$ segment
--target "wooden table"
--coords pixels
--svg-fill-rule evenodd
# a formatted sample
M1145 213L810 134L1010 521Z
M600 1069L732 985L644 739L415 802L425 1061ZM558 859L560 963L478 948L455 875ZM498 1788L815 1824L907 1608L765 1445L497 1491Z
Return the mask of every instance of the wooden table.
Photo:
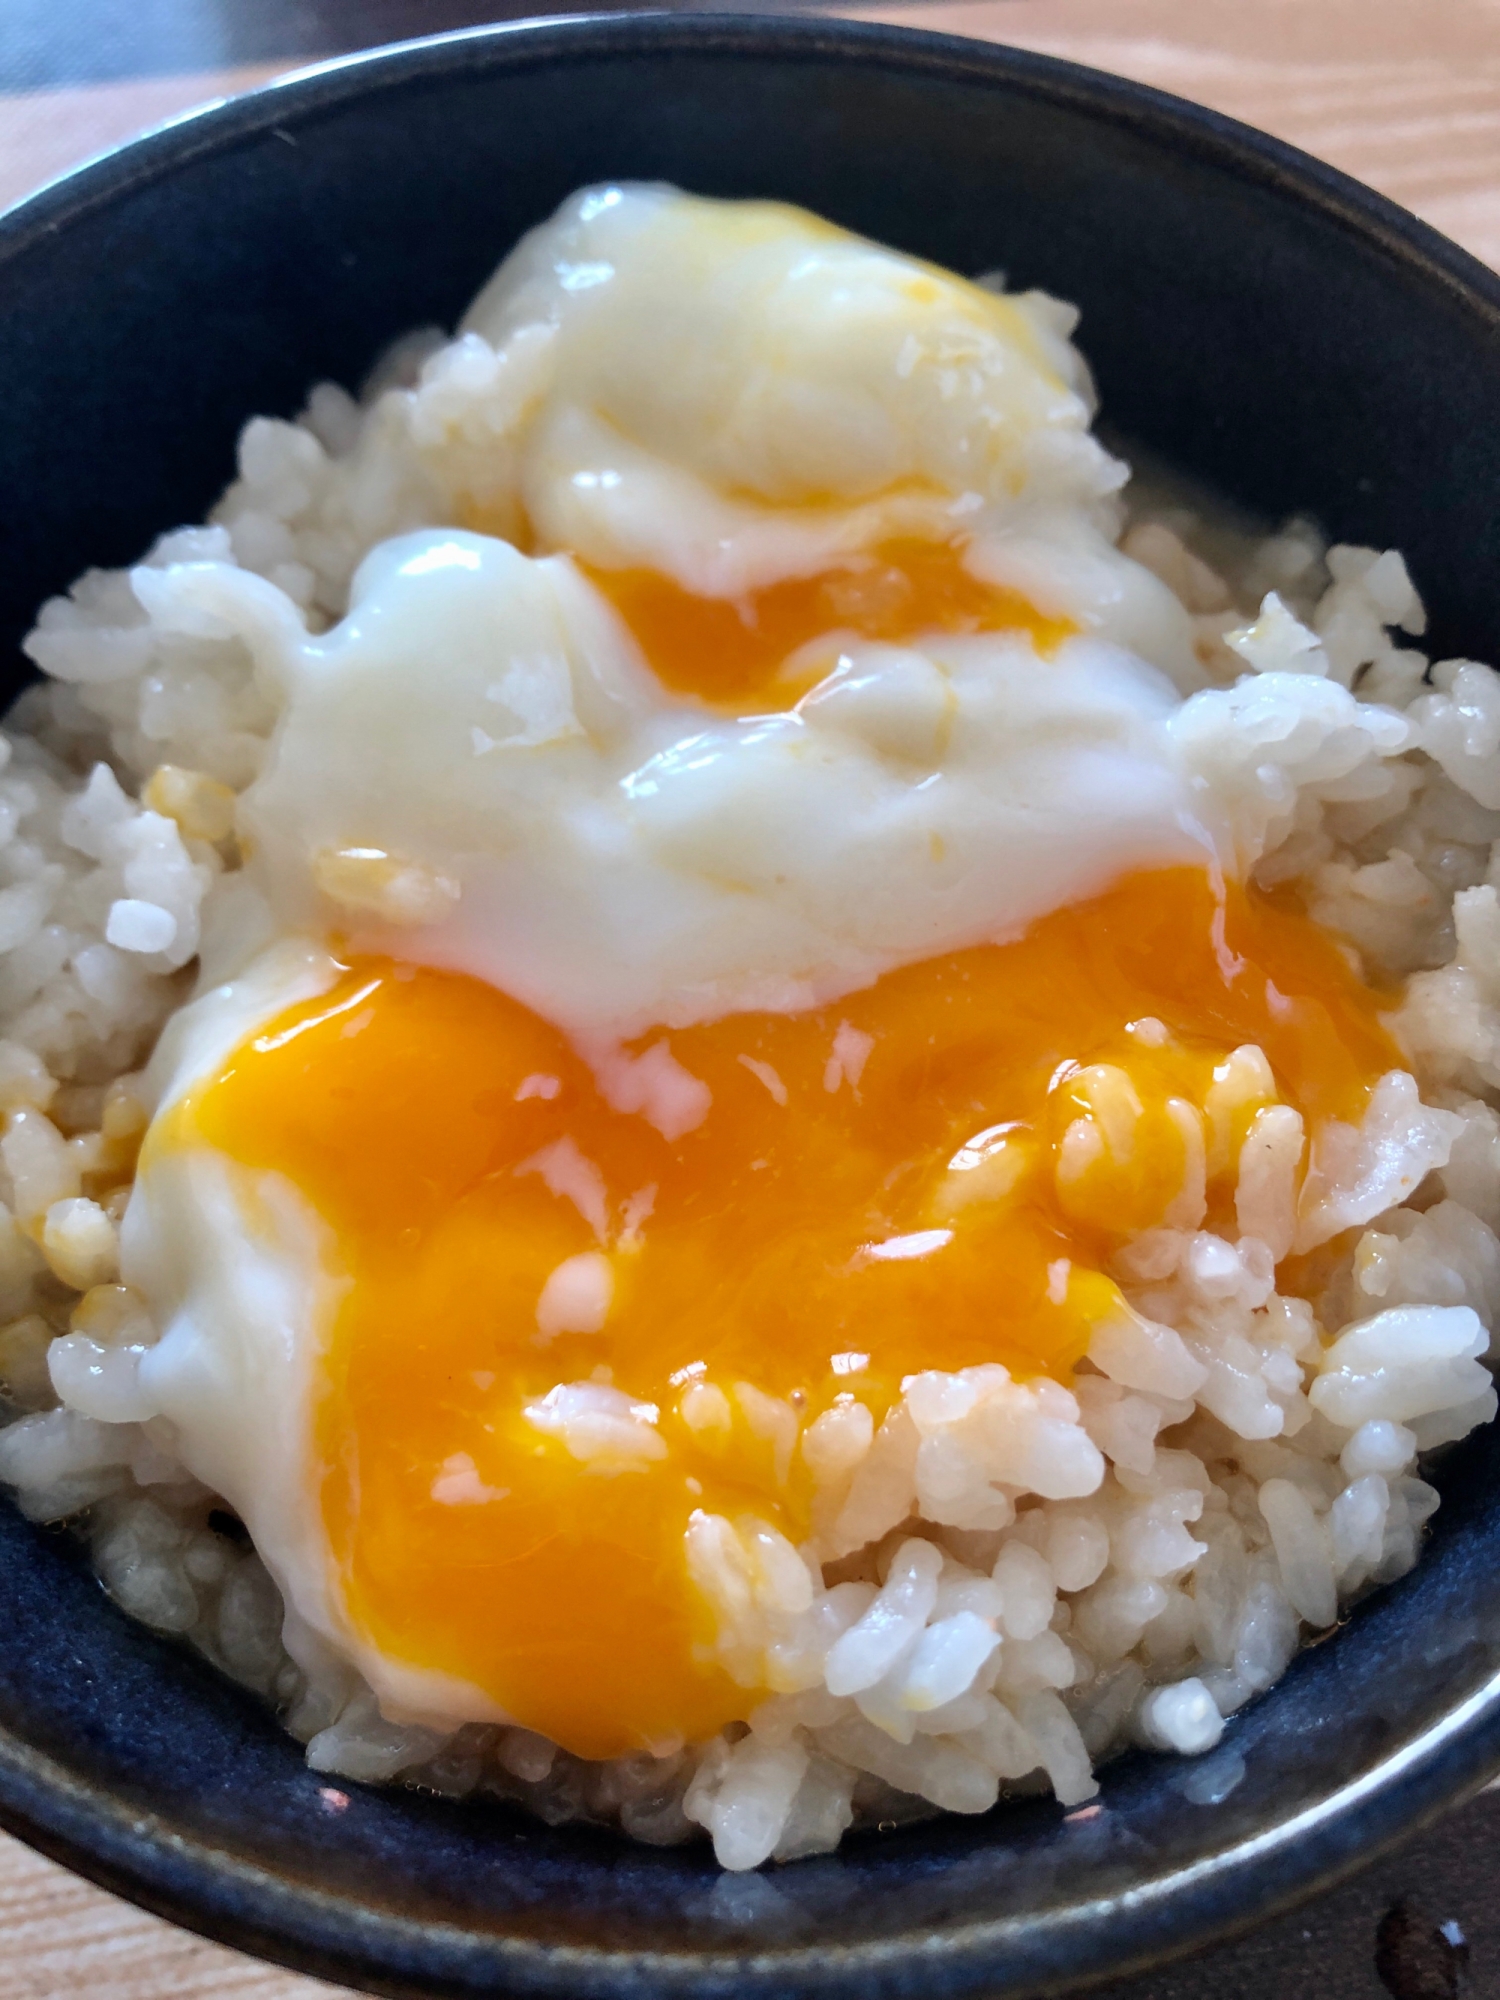
M1500 267L1500 9L1493 0L1255 0L1082 0L897 0L897 5L850 5L832 10L1006 41L1113 70L1212 105L1314 152L1406 205L1480 256ZM139 76L0 97L0 204L11 201L53 174L183 108L242 89L294 63L263 62L226 69ZM140 0L57 0L60 11L129 9ZM407 0L408 32L418 32L425 15L423 0ZM0 6L0 91L6 77L4 1ZM258 0L227 0L230 7L258 5ZM212 0L177 0L185 8Z
M1001 40L1115 71L1204 102L1285 138L1368 182L1500 268L1500 0L1154 0L899 0L833 10ZM284 48L265 47L279 17L275 8L226 32L222 19L263 0L184 0L151 9L152 35L140 0L0 0L0 206L81 160L186 107L233 93L323 52L359 44L346 0L317 0L288 11ZM1489 1856L1500 1855L1500 1794L1468 1805L1415 1848L1350 1888L1196 1965L1114 1989L1113 2000L1378 2000L1387 1991L1373 1972L1374 1925L1393 1896L1417 1894L1434 1920L1458 1916L1473 1945L1467 2000L1500 2000L1500 1901L1490 1888ZM326 2000L344 1990L279 1971L204 1942L129 1907L0 1835L0 2000ZM379 0L362 15L379 39L424 31L435 22L430 0ZM204 46L255 49L255 60L205 67ZM1410 1989L1405 2000L1443 2000L1437 1985ZM71 41L53 29L53 16L70 16ZM317 42L321 5L329 38Z

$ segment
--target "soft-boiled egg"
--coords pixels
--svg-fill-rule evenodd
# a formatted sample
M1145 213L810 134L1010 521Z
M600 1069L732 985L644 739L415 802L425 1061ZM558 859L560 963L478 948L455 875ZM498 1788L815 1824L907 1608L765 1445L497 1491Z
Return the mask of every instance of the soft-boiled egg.
M1127 1311L1108 1264L1141 1231L1223 1219L1245 1147L1274 1113L1280 1147L1358 1114L1395 1057L1371 994L1304 914L1228 878L1170 722L1196 675L1181 607L1111 545L1103 507L1121 472L1090 438L1087 380L1049 301L1003 297L779 207L615 188L582 195L508 259L409 406L433 485L434 523L373 550L334 629L313 635L280 591L228 565L184 564L143 578L157 618L241 636L282 706L267 767L240 802L246 880L205 949L205 991L172 1022L152 1067L158 1102L123 1233L123 1267L164 1330L139 1365L138 1414L170 1418L188 1466L239 1509L287 1598L291 1649L352 1660L396 1719L517 1721L591 1758L701 1739L760 1699L720 1665L693 1554L698 1523L719 1516L805 1542L814 1521L806 1438L826 1410L858 1402L877 1424L914 1373L986 1363L1061 1381Z
M150 1403L178 1424L190 1464L234 1501L295 1603L401 1713L448 1720L506 1714L589 1757L692 1739L745 1712L746 1693L712 1665L708 1608L692 1584L685 1539L695 1515L753 1516L799 1543L809 1530L809 1477L782 1420L789 1409L808 1422L850 1394L880 1419L910 1373L1000 1361L1019 1377L1066 1376L1124 1304L1105 1271L1112 1250L1146 1228L1222 1215L1255 1117L1286 1097L1312 1122L1355 1115L1394 1053L1337 948L1297 914L1182 869L1143 873L1039 921L1017 942L930 957L814 1011L737 1013L632 1045L592 1068L565 1034L483 980L378 957L298 965L290 977L316 987L223 1048L234 998L216 995L195 1027L211 1038L149 1136L127 1231L130 1270L169 1325L142 1368ZM1244 1075L1232 1055L1250 1042L1271 1062Z
M830 613L816 594L794 591L822 671L791 706L753 692L739 714L693 697L740 676L732 655L681 645L658 676L605 595L565 556L531 559L493 538L451 530L417 532L377 548L357 575L349 614L331 633L312 639L270 585L228 568L184 566L155 587L178 592L184 617L213 611L242 630L284 692L271 764L240 803L250 869L278 929L338 930L354 944L481 975L579 1035L626 1034L743 1007L812 1005L922 953L1006 934L1133 866L1207 857L1206 839L1165 729L1177 696L1161 672L1099 638L1046 634L1042 653L1030 623L983 631L905 633L900 640L818 630ZM636 601L619 577L613 585L650 634L676 615ZM705 627L734 606L701 599L683 621ZM964 607L984 593L950 564L954 603Z

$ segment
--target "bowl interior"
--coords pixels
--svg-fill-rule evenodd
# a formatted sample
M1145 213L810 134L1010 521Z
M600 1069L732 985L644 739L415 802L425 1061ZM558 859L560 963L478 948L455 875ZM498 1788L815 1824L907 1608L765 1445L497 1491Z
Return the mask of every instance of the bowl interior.
M1433 612L1436 651L1500 658L1500 309L1479 268L1379 202L1212 118L1060 65L969 44L845 25L653 18L487 31L339 67L180 126L79 177L0 223L7 311L0 325L0 487L8 509L0 572L6 689L25 678L17 641L41 599L88 565L128 562L162 529L200 517L230 474L236 429L252 412L291 413L319 377L355 384L391 337L419 323L450 323L505 250L578 184L615 177L668 179L704 193L779 196L968 273L994 269L1077 302L1108 420L1199 480L1265 515L1308 511L1338 538L1403 547ZM1225 1796L1197 1804L1182 1789L1193 1764L1133 1756L1108 1769L1099 1805L1069 1815L1039 1802L848 1842L841 1853L750 1878L721 1877L704 1851L631 1848L611 1836L398 1792L326 1784L251 1700L108 1605L70 1543L0 1510L7 1616L0 1630L0 1818L111 1885L228 1940L390 1992L1018 1992L1189 1944L1318 1881L1482 1776L1500 1752L1500 1440L1485 1432L1451 1455L1425 1561L1231 1724L1217 1758Z

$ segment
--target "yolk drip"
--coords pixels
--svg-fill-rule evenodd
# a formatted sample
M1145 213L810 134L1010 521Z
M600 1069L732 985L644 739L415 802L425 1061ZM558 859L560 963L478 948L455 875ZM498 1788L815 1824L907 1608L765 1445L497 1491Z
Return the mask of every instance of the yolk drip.
M963 544L903 538L888 541L821 574L785 580L736 600L709 598L690 593L669 577L647 569L585 571L627 623L657 677L671 690L740 712L748 702L760 710L788 709L832 669L837 652L808 645L809 640L841 634L901 644L925 635L1012 631L1028 634L1045 655L1078 628L1068 621L1046 617L1013 590L980 581L963 566Z
M330 994L287 1010L154 1129L147 1152L198 1142L290 1178L326 1222L351 1283L322 1347L315 1437L323 1518L351 1620L386 1655L474 1682L517 1719L588 1757L700 1737L754 1705L709 1659L710 1619L689 1578L683 1540L694 1510L769 1521L796 1542L808 1532L811 1476L766 1409L778 1397L803 1424L847 1394L882 1416L910 1372L994 1361L1067 1380L1098 1318L1119 1306L1106 1264L1124 1237L1174 1216L1200 1145L1207 1181L1184 1225L1229 1215L1237 1152L1269 1081L1226 1058L1246 1042L1265 1051L1277 1094L1308 1121L1359 1117L1374 1078L1399 1063L1371 993L1301 911L1184 869L1131 876L1094 901L1047 916L1015 944L969 950L903 969L827 1008L798 1015L745 1014L640 1041L634 1078L697 1078L699 1123L669 1141L641 1112L612 1109L594 1076L558 1032L500 993L468 977L374 959L353 963ZM541 1402L555 1387L595 1380L632 1396L652 1449L644 1456L574 1455Z

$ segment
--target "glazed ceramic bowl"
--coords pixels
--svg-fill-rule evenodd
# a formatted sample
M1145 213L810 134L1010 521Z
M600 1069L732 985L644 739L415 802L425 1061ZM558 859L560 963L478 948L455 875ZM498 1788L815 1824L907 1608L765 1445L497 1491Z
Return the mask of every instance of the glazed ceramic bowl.
M291 412L319 376L355 383L390 337L419 322L450 322L503 252L577 184L612 177L665 178L706 194L779 196L967 272L996 268L1081 304L1083 340L1114 429L1263 516L1308 510L1338 539L1403 547L1433 612L1436 650L1500 658L1500 283L1405 214L1282 146L1171 99L1057 62L958 40L827 21L655 15L534 24L440 38L331 65L180 122L68 178L0 221L0 623L12 688L25 672L14 646L38 602L88 563L128 562L159 530L200 517L229 474L236 428L251 412ZM1098 1802L1072 1814L1038 1801L847 1841L840 1853L743 1878L719 1875L705 1847L663 1851L403 1791L327 1786L252 1699L113 1609L66 1535L37 1531L0 1505L0 1821L91 1877L197 1930L289 1964L392 1994L733 1995L740 2000L1057 1991L1188 1948L1322 1886L1485 1778L1500 1762L1500 1434L1490 1428L1450 1455L1438 1476L1444 1497L1422 1564L1295 1663L1276 1689L1233 1720L1209 1764L1132 1755L1107 1768Z

